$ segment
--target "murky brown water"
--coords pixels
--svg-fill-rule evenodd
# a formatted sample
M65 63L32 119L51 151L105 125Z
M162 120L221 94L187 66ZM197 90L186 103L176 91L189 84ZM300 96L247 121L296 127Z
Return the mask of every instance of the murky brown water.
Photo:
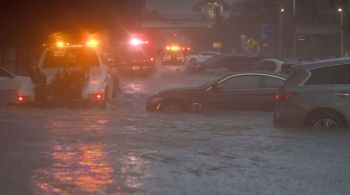
M148 113L144 111L145 98L150 94L164 88L200 83L213 79L210 77L171 75L159 80L138 78L123 81L127 99L111 106L106 110L90 108L9 108L0 110L0 194L215 194L350 194L350 168L350 134L347 130L327 131L276 128L272 126L271 113L253 112L212 112L176 114Z

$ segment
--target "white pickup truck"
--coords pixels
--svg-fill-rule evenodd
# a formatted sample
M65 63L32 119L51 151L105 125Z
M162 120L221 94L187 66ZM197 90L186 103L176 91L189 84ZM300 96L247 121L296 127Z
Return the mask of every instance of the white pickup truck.
M105 105L110 99L118 96L120 92L118 77L114 67L107 64L99 53L98 49L89 47L84 45L68 45L70 46L55 47L47 48L42 55L38 65L32 76L22 83L18 91L17 100L18 103L23 103L37 101L62 101L79 100L94 103L100 103Z

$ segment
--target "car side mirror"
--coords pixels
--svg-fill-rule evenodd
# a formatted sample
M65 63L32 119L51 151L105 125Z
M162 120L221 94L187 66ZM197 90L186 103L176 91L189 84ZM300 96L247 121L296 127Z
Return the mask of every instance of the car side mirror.
M222 85L218 83L214 83L211 87L211 91L215 93L220 91L220 90L222 87Z

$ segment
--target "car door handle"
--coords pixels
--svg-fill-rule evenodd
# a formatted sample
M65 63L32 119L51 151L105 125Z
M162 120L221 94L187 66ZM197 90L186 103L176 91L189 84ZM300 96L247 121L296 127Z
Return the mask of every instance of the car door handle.
M350 93L346 92L340 92L335 94L337 95L335 96L342 97L350 97Z

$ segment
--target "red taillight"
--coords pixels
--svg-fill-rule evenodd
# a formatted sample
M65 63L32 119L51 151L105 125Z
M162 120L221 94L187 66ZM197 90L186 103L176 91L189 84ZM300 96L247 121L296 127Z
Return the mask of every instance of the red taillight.
M102 100L103 99L103 95L101 93L97 93L95 96L95 99L98 100Z
M275 96L275 98L276 102L280 102L286 100L287 100L297 95L297 93L293 92L289 92L283 93L283 92L281 93L277 93Z
M24 96L18 96L17 99L18 102L24 102L25 98Z

